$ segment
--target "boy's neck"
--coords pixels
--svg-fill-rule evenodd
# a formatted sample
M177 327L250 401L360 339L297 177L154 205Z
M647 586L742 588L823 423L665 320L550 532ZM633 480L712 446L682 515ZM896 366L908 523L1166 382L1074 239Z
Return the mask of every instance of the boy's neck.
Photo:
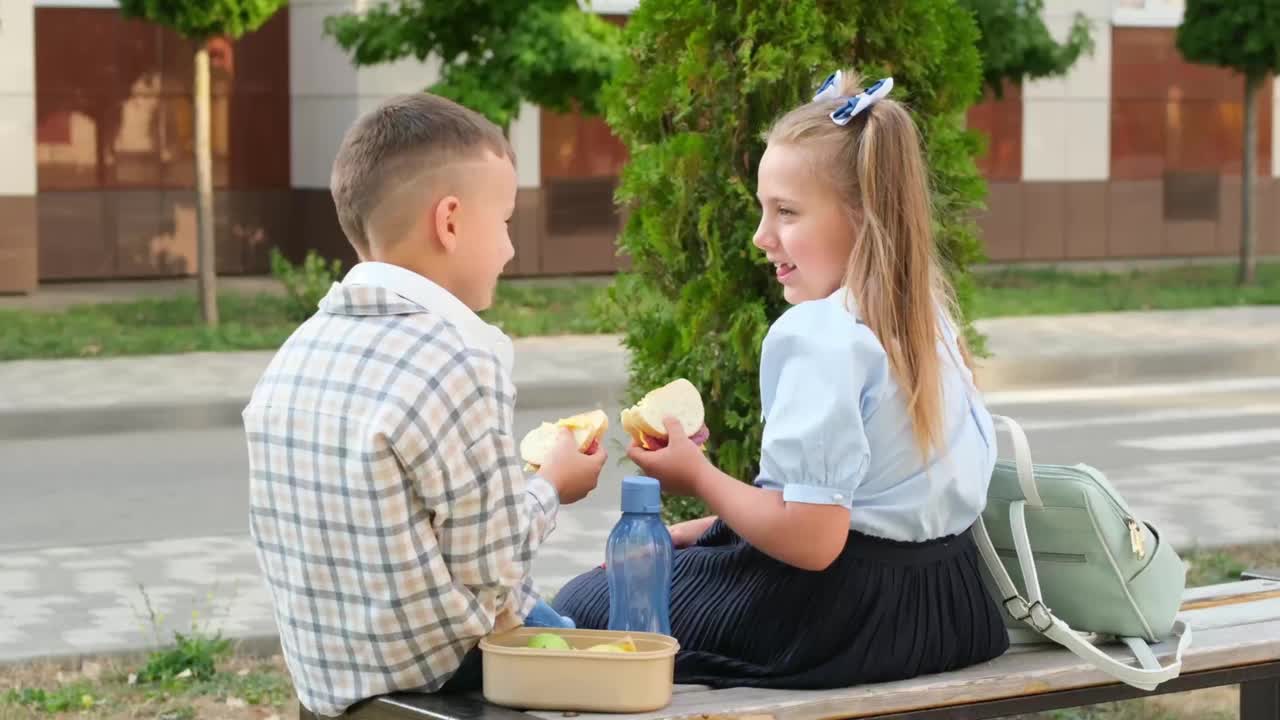
M419 258L397 257L393 254L375 254L366 260L394 265L416 273L444 289L460 301L463 301L456 282L447 270L448 262L446 258L427 259Z

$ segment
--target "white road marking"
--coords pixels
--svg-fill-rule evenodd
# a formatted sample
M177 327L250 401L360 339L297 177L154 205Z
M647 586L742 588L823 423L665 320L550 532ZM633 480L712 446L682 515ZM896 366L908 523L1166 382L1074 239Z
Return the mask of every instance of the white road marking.
M1140 398L1149 398L1219 393L1280 390L1280 377L1258 377L1254 378L1174 383L1086 387L1074 387L1013 391L1000 391L983 394L986 402L990 406L1007 406L1033 404L1044 404Z
M1071 418L1023 421L1019 423L1025 431L1044 431L1137 424L1153 424L1167 422L1180 422L1198 420L1215 420L1276 415L1280 417L1280 404L1260 404L1231 408L1185 408Z
M1125 446L1148 450L1167 451L1208 450L1274 443L1280 443L1280 428L1260 429L1224 432L1160 436L1123 441L1118 444Z

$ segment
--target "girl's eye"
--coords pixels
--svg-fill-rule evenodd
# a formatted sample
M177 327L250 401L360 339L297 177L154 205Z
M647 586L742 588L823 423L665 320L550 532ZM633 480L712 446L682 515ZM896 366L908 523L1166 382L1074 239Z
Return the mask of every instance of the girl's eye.
M785 216L791 216L795 214L791 209L783 207L778 208L778 214Z

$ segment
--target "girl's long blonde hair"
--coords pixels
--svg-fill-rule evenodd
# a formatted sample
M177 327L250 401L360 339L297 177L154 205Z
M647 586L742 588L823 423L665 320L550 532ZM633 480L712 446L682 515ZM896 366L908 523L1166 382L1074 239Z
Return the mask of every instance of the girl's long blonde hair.
M825 172L840 191L856 234L843 282L857 302L859 315L880 340L887 353L892 373L905 392L916 442L926 460L942 443L942 360L939 343L945 341L942 323L951 324L964 364L972 369L972 360L956 323L958 315L953 291L942 269L935 246L929 178L919 133L906 107L887 96L857 115L845 126L836 125L829 115L862 89L858 76L847 69L841 73L840 99L810 102L782 116L767 133L766 142L800 148L809 154L819 172Z

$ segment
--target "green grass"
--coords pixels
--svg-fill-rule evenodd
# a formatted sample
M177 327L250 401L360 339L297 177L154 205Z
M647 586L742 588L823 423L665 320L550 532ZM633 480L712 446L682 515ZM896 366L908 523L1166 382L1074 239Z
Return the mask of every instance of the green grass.
M188 297L78 306L59 312L0 310L0 360L161 354L200 351L260 350L277 348L297 327L298 322L290 316L290 301L281 296L223 294L219 299L220 324L215 330L203 327L198 304L194 297ZM514 337L549 334L610 332L617 329L599 320L596 308L604 296L604 287L598 283L566 282L551 284L511 284L500 287L494 308L483 315Z
M175 353L180 352L275 349L298 325L288 299L271 295L246 296L229 294L220 298L221 325L212 331L200 325L198 305L193 297L81 306L58 312L0 310L0 360ZM1155 309L1171 309L1280 303L1280 262L1259 265L1257 285L1245 289L1235 286L1233 266L1205 266L1115 274L1066 272L1049 270L1008 270L979 275L975 304L976 317ZM513 336L620 332L624 324L620 314L606 309L606 285L594 280L501 284L494 307L483 316Z
M982 317L1164 309L1183 309L1230 306L1280 304L1280 263L1259 264L1257 284L1243 289L1235 284L1236 266L1198 266L1124 273L1072 273L1050 270L1008 270L982 274L976 278L979 285L975 300L975 316Z
M1187 585L1191 587L1211 585L1238 580L1242 572L1251 568L1280 568L1280 543L1220 547L1211 549L1198 548L1179 552L1188 566Z
M207 716L212 709L220 717L262 718L269 714L282 715L294 698L293 686L282 664L244 658L236 660L203 679L177 678L151 682L138 680L130 685L129 674L122 668L114 668L95 681L81 677L65 682L47 677L50 673L27 673L26 681L44 681L46 686L28 686L0 689L0 717L16 716L35 717L92 717L121 718L147 717L180 720ZM6 714L5 709L22 711L22 715ZM229 702L244 710L232 713ZM0 670L0 688L7 684Z

